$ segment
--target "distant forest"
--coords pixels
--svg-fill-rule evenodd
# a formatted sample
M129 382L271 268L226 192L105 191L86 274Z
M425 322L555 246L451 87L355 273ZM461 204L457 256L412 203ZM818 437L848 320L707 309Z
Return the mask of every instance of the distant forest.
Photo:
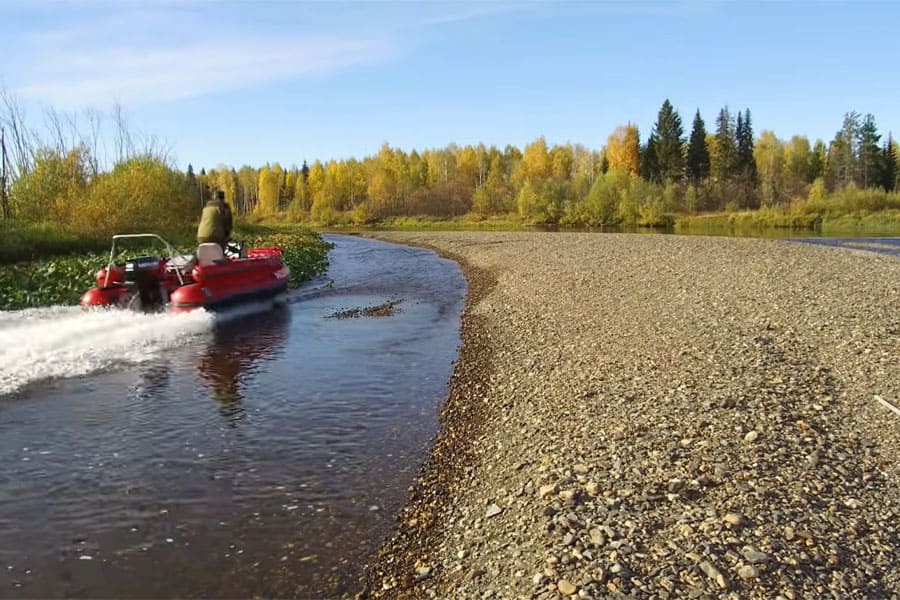
M655 124L644 141L632 123L615 128L600 151L576 144L548 146L543 136L523 147L455 146L406 152L385 143L374 156L282 167L279 163L235 168L224 165L195 172L191 166L184 172L174 168L163 146L154 137L140 136L127 129L120 108L111 115L113 133L98 112L66 116L50 110L44 115L48 133L42 136L27 127L20 106L0 89L0 126L4 159L0 171L0 216L27 222L46 223L93 235L157 226L166 230L195 220L198 207L211 188L221 188L238 213L262 219L321 224L368 224L406 217L487 219L499 217L529 224L593 226L671 226L678 219L694 215L762 209L779 215L779 226L807 226L825 214L853 214L892 210L890 222L900 222L898 146L889 133L883 140L872 114L847 113L830 143L795 135L786 141L767 129L755 136L749 108L735 114L722 107L710 132L698 110L687 135L680 115L668 100L663 102Z
M385 143L375 156L282 167L279 163L236 169L222 166L195 174L190 166L187 175L191 182L222 189L239 212L266 215L284 213L288 219L328 224L374 222L401 216L456 217L467 213L478 218L514 214L527 223L587 225L665 225L673 215L777 207L803 209L802 203L820 201L828 194L848 189L880 191L886 207L900 207L893 193L898 186L898 145L889 135L882 141L874 116L848 112L830 144L796 135L785 141L767 129L755 137L749 108L733 115L726 106L716 115L714 131L708 131L700 112L696 111L688 136L676 108L666 99L646 141L642 142L636 125L628 124L615 128L600 151L574 144L548 146L543 136L523 147L450 146L408 153Z

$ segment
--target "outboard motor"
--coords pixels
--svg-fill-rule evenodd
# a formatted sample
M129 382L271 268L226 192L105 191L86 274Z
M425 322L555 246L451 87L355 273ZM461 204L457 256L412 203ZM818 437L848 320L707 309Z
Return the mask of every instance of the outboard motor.
M146 311L161 308L164 304L161 283L160 261L159 257L149 256L138 256L126 262L124 270L124 285L130 289L127 295L129 308L136 308Z

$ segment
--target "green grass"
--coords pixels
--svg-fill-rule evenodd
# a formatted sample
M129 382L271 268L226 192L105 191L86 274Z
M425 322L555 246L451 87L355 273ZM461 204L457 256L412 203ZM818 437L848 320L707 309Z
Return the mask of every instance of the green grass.
M111 237L74 233L66 230L55 224L49 223L29 223L12 220L0 220L0 265L65 256L81 256L92 253L108 251L111 245ZM175 245L188 246L194 243L194 231L183 230L174 232L155 232Z
M481 218L472 214L449 218L441 218L424 216L408 217L391 217L367 224L327 225L320 225L320 230L337 232L346 231L373 230L447 230L457 231L466 230L498 230L502 231L531 230L536 228L524 224L514 215L505 215Z
M445 230L525 230L530 228L522 223L515 215L504 215L493 217L480 218L476 215L468 214L459 217L440 219L428 217L400 217L382 220L374 225L375 228L404 229Z
M53 224L45 223L25 223L7 220L0 220L0 265L46 257L79 254L98 251L110 245L110 239L103 240L89 236L70 233Z
M106 240L101 250L92 249L86 252L83 247L78 251L66 245L58 246L67 250L66 254L10 264L0 265L0 310L12 310L42 306L76 304L83 293L95 284L94 275L101 268L105 267L108 261L110 240ZM327 268L327 252L331 245L314 232L300 227L267 227L257 226L237 227L234 238L246 240L247 246L276 245L282 247L285 261L291 270L290 286L295 287ZM115 262L120 262L130 255L156 253L160 251L159 247L152 249L133 244L118 255ZM179 251L191 251L193 244L177 243ZM183 242L183 237L175 241Z
M821 232L829 235L842 233L865 234L900 234L900 210L886 210L878 212L865 214L847 214L833 217L827 216L823 219Z
M749 233L770 230L809 231L818 231L821 226L821 218L818 214L794 215L761 210L695 215L685 215L675 218L675 232L698 233L721 233L739 234L743 232Z
M698 233L734 235L757 235L761 234L782 235L793 233L819 233L831 235L849 234L853 235L868 234L900 234L900 210L887 210L870 213L864 213L833 215L816 213L794 214L762 209L758 211L749 211L709 214L678 217L674 230L679 233Z

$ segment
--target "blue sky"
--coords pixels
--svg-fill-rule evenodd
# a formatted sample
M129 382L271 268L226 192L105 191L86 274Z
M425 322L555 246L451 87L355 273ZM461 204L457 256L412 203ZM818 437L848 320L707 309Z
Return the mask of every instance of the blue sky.
M784 140L797 133L830 141L848 110L874 114L880 131L900 137L900 79L897 75L899 2L529 2L513 1L446 2L130 1L71 0L67 2L0 0L0 85L17 98L36 128L41 126L43 106L71 112L91 107L104 111L119 102L132 128L158 137L181 168L280 162L284 164L373 155L384 141L408 151L455 144L524 145L543 134L550 144L572 142L599 149L615 126L633 121L645 140L663 100L668 97L682 116L687 134L696 108L711 131L719 108L751 109L755 134L769 128Z

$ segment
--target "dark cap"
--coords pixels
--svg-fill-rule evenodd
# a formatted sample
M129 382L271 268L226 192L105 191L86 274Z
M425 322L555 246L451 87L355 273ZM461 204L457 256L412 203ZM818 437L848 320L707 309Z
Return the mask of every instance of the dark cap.
M216 200L220 200L224 201L225 199L225 195L224 191L220 190L216 190L214 197Z

